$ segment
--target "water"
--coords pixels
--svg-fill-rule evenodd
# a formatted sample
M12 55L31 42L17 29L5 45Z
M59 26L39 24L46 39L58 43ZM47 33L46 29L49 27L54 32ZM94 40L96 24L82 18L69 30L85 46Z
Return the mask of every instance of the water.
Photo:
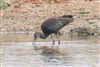
M51 48L52 44L51 40L50 39L49 37L48 39L44 41L39 39L37 43L36 41L37 50L34 49L34 45L32 45L32 40L31 35L13 34L15 35L8 34L10 35L3 34L1 37L1 42L0 49L1 47L0 54L1 57L0 58L1 59L0 64L2 67L73 67L71 66L78 67L99 67L99 63L100 57L99 58L100 53L99 52L100 46L99 37L97 36L93 37L81 36L79 37L75 36L71 36L71 37L68 35L64 36L66 35L60 37L61 41L61 45L60 43L59 47L57 41L53 48ZM7 38L4 38L5 37Z

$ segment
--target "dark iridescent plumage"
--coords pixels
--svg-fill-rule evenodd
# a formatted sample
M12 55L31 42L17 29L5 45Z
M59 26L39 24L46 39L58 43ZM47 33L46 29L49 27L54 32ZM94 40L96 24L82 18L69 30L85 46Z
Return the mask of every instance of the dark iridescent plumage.
M68 15L65 15L61 17L54 17L46 19L41 25L42 33L43 31L44 35L48 35L54 33L58 33L59 30L68 24L68 23L73 21L72 15L69 16L70 15L66 16Z
M73 22L73 20L74 20L72 15L64 15L60 17L52 17L45 20L41 25L41 29L43 33L37 32L35 32L34 37L36 41L37 37L39 37L43 39L47 38L49 35L53 33L56 34L58 33L60 29L61 29L65 26L71 22Z

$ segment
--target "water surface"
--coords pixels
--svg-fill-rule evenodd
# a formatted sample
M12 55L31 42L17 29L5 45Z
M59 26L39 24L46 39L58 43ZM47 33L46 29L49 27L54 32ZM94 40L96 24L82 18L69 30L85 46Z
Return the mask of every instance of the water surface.
M2 34L1 38L0 39L1 39L1 43L0 48L1 48L0 53L0 57L1 55L0 59L1 59L0 63L2 67L54 67L52 66L56 67L65 66L63 67L69 66L84 67L82 66L89 67L99 67L99 61L100 59L99 55L100 55L99 51L100 47L99 36L75 36L65 35L60 37L61 40L61 44L58 46L57 40L56 43L53 48L51 48L52 44L52 42L50 38L50 37L46 40L37 39L39 40L36 42L37 50L34 49L34 45L32 45L33 38L32 40L31 34L25 35L27 34L15 34L11 35L13 34L5 35L7 34Z

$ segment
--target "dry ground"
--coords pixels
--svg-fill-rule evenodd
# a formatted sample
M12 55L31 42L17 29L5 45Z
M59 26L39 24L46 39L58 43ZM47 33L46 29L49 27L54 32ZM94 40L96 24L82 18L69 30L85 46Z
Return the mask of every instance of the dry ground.
M100 2L98 1L89 1L91 2L81 0L79 1L67 1L63 3L46 3L38 4L34 4L31 2L16 2L13 0L4 0L9 4L7 8L3 10L0 10L0 18L1 16L0 22L1 20L0 28L0 32L23 32L27 31L29 32L33 32L37 30L40 30L40 26L41 24L46 18L54 16L61 16L65 14L70 14L74 15L75 20L74 21L74 22L63 28L61 31L66 33L73 29L82 27L83 29L84 27L89 29L93 31L94 32L98 32L96 31L100 32L100 17L99 10L100 6L99 8ZM13 2L10 2L11 1Z

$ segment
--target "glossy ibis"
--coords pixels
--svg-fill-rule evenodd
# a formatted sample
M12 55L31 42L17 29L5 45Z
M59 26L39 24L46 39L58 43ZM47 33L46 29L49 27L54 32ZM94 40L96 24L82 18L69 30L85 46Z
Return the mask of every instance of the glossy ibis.
M62 15L64 16L56 17L52 17L45 20L41 25L41 29L43 33L39 32L35 32L34 35L34 45L36 48L35 42L37 38L39 38L46 39L50 34L53 41L53 44L55 44L55 41L54 41L52 36L53 32L56 36L58 40L59 45L60 44L60 40L58 38L57 34L58 34L60 29L61 29L65 26L69 24L69 23L74 21L73 16L74 15Z

